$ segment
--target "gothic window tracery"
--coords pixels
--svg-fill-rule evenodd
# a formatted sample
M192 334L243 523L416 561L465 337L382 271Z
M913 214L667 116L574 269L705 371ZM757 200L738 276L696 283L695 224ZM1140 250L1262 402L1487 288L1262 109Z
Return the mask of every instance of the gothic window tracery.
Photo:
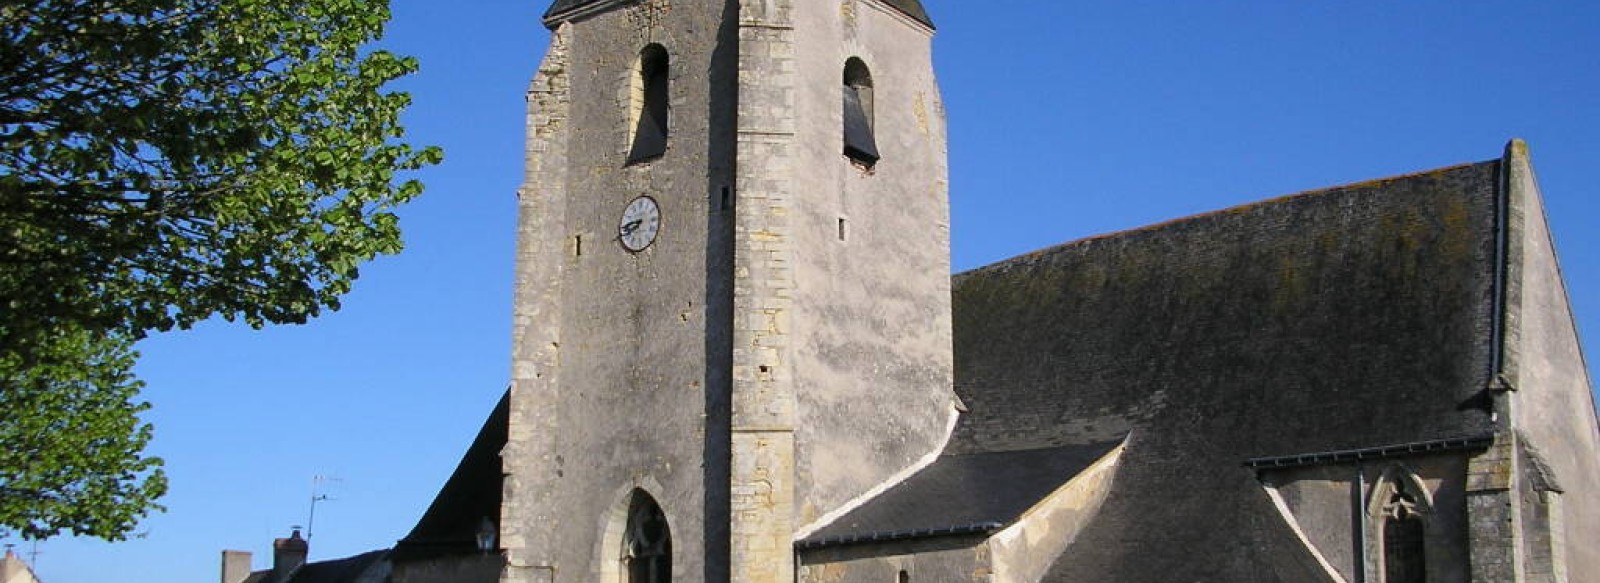
M1417 494L1408 479L1393 479L1383 506L1380 511L1382 546L1382 571L1384 575L1383 583L1426 583L1425 541L1426 537L1425 516Z

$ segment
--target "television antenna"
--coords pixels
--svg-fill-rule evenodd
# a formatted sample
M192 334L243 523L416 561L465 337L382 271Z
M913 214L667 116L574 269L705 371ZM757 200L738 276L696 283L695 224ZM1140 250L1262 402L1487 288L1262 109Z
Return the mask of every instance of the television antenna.
M315 513L318 502L337 500L324 492L324 488L331 482L342 482L340 478L318 474L313 476L312 480L309 513L305 531L305 538L309 544L313 534Z

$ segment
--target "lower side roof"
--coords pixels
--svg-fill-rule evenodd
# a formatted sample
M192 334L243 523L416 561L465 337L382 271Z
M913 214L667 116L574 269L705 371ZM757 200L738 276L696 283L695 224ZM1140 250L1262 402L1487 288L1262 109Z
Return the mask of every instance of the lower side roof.
M1022 514L1117 447L1123 440L1118 440L1036 449L943 456L911 477L797 543L800 549L948 534L965 534L993 531L1015 522Z

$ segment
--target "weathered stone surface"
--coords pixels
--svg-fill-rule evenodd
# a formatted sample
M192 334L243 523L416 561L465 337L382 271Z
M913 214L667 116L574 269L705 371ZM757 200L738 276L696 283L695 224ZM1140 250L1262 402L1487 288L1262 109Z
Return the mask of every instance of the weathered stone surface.
M789 219L795 284L790 318L797 415L797 526L803 527L848 504L901 471L929 461L945 440L952 410L949 296L949 233L945 131L928 30L909 25L896 12L869 0L794 3L794 68L798 82L794 91L795 141L789 160L796 173ZM843 155L842 77L847 59L860 58L870 71L873 83L876 142L883 158L867 171ZM922 118L917 111L937 113Z
M727 549L727 415L729 384L730 214L721 208L722 189L733 186L730 114L720 113L734 99L734 62L724 30L731 21L727 2L634 2L560 27L530 92L528 179L522 191L510 439L503 462L507 475L502 534L508 560L505 581L586 581L600 578L621 547L600 539L636 487L649 492L670 520L677 581L720 580ZM669 53L670 135L665 156L642 163L627 163L629 97L641 50L654 42ZM632 254L617 244L619 215L631 200L644 194L655 198L663 212L660 233L651 246Z
M993 559L984 537L941 537L874 545L838 547L805 554L805 563L800 572L800 581L807 583L917 583L921 582L958 583L991 583L993 579Z
M1581 520L1558 520L1559 538L1565 538L1569 573L1600 573L1600 546L1576 541L1600 541L1600 492L1593 490L1600 481L1600 431L1596 422L1593 384L1587 372L1537 181L1533 173L1526 144L1516 140L1507 149L1507 239L1504 378L1511 389L1510 425L1519 432L1525 448L1537 450L1548 474L1558 484L1571 484L1578 489L1559 499L1563 513ZM1520 533L1531 541L1548 535L1538 532L1552 526L1530 525ZM1539 566L1549 572L1553 567Z
M514 381L502 531L508 559L505 581L613 578L606 519L635 487L657 499L673 527L674 580L787 582L793 579L792 536L803 523L837 509L937 453L952 424L947 209L943 127L925 17L916 1L849 0L849 18L840 5L782 0L557 3L553 45L530 90L528 177L523 189L513 370ZM842 68L852 55L878 66L876 131L886 160L868 171L841 155L839 112ZM664 47L670 63L667 153L643 162L628 160L629 123L641 94L635 63L643 46ZM641 194L653 197L663 212L659 239L631 254L615 243L618 212Z

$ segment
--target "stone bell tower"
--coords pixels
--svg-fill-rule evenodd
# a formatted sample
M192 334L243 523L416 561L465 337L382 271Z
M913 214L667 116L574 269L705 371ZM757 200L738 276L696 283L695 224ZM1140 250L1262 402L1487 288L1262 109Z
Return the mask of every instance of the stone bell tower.
M511 413L501 531L508 583L792 582L794 539L934 458L953 425L945 126L931 63L932 25L918 0L557 0L545 16L552 43L528 92L527 171L520 198Z

